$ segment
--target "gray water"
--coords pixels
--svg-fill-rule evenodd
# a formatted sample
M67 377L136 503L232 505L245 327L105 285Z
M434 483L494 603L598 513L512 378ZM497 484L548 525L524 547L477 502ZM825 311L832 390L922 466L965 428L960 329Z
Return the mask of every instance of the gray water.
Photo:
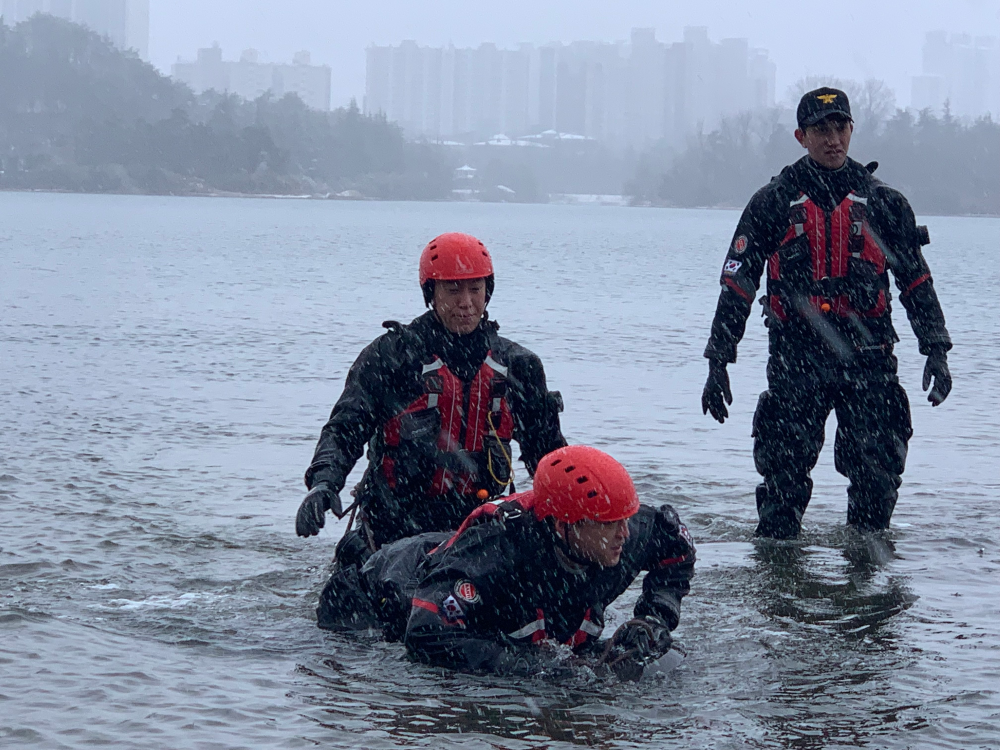
M919 388L922 359L899 309L901 379L911 395L916 432L891 535L896 548L845 531L845 484L823 452L801 542L755 545L750 417L764 380L765 332L754 316L733 376L732 419L722 427L701 414L699 397L706 366L701 356L715 304L719 267L737 217L733 212L550 206L359 203L0 194L0 746L51 748L355 748L641 748L1000 747L1000 520L997 273L1000 220L927 217L935 243L927 251L956 346L951 358L956 390L941 408L931 409ZM341 527L329 526L317 540L296 539L292 526L313 444L355 356L388 319L410 320L422 310L415 269L419 249L433 235L458 228L485 239L497 264L497 292L490 309L508 335L542 355L551 383L565 395L564 431L571 441L601 445L630 466L648 503L673 502L699 542L698 574L676 635L688 656L679 668L627 686L582 674L566 682L505 680L452 674L408 663L399 645L334 636L315 629L313 607Z

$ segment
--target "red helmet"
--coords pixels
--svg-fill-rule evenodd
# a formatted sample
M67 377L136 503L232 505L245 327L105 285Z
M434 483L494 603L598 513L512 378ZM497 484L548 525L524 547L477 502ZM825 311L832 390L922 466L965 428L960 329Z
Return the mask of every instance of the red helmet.
M494 272L491 256L483 243L471 235L460 233L446 233L435 238L426 246L421 255L419 265L419 282L424 291L425 300L429 305L433 295L433 282L437 280L448 281L483 278L487 279L487 302L492 293Z
M638 511L639 501L635 487L626 469L611 456L595 448L580 445L565 447L549 453L540 461L534 477L535 515L540 519L551 517L571 524L587 519L603 523L617 521L630 517Z

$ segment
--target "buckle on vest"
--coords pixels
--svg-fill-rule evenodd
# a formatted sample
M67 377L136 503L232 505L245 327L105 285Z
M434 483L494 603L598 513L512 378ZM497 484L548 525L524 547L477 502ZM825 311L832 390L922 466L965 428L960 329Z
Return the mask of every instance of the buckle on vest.
M508 390L508 383L504 378L497 376L492 383L491 394L492 396L491 411L496 414L501 413L502 400L507 396Z
M826 277L815 282L815 288L821 298L821 302L832 302L833 299L844 293L844 280L839 277L836 278Z
M443 381L441 377L437 375L429 375L424 378L425 392L431 394L443 394Z

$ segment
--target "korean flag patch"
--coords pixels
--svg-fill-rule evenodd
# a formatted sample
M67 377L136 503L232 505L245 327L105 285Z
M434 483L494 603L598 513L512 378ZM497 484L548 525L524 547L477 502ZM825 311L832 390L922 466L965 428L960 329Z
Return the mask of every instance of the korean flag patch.
M442 608L445 618L450 622L454 622L465 617L465 613L453 595L449 595L442 603Z
M742 266L742 262L735 260L727 260L724 266L723 273L730 276L735 275Z

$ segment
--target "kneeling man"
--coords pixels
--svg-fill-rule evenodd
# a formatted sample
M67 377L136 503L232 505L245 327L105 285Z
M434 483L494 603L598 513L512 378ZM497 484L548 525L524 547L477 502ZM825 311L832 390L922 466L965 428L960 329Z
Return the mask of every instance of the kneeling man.
M682 598L689 592L696 552L689 533L669 504L656 508L641 504L630 476L621 464L605 453L587 446L571 446L548 453L539 463L532 490L476 509L452 537L429 533L385 547L368 560L358 575L331 579L320 601L320 624L335 629L378 622L390 638L402 638L411 657L426 663L468 671L530 675L564 659L565 650L551 647L562 643L578 655L595 654L621 678L637 679L645 665L670 650L670 633L679 623ZM605 610L645 570L645 576L632 621L621 627L611 640L602 640Z

